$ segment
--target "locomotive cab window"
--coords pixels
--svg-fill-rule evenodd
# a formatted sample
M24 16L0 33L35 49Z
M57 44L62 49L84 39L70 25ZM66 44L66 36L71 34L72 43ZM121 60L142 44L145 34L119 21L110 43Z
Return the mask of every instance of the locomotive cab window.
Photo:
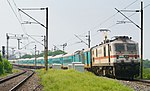
M115 43L115 50L119 52L121 51L125 51L125 46L126 45L117 43L116 45Z
M127 51L136 51L136 45L134 44L127 44Z

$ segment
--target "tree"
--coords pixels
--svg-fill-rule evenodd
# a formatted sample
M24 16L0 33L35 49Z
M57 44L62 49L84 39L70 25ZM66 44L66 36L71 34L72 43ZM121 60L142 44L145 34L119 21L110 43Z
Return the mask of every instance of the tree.
M150 68L150 61L147 59L143 61L143 64L144 68Z
M32 58L33 56L34 55L26 54L21 57L22 58Z
M7 73L12 73L12 68L13 68L9 61L7 59L3 59L3 64L4 62L3 66L4 64L4 71Z
M67 53L61 50L55 50L57 51L52 52L54 51L48 51L48 56L54 56L62 54L66 54ZM31 58L35 57L35 55L34 55L26 54L21 57L22 58ZM38 55L36 55L38 57L44 57L44 51Z
M66 54L67 53L61 50L57 50L53 52L49 52L49 56L54 56L62 54Z
M0 75L4 74L4 70L3 61L1 55L0 56Z

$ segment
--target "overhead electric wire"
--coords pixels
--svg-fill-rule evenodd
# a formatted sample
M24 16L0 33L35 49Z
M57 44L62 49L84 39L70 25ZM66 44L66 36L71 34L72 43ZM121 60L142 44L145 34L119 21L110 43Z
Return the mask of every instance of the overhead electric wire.
M138 1L140 0L136 0L124 8L125 9L129 7Z
M104 24L108 21L114 17L119 13L117 12L111 16L107 18L99 24L96 26L90 29L90 31L93 31L95 28L99 27ZM135 0L135 1L128 5L123 9L125 9L129 7L138 1L139 0ZM114 24L108 27L109 28L116 26L118 24ZM83 34L85 34L84 32ZM96 33L96 35L97 35L97 34Z
M124 9L126 9L137 2L138 1L140 0L135 0L135 1L125 7ZM114 24L113 24L107 28L111 28L117 25L117 23L116 23ZM127 17L130 17L136 14L133 14L135 13L131 14L130 16ZM122 19L125 20L127 18ZM117 11L117 13L118 13L118 12Z
M16 17L19 22L20 24L21 22L18 17L16 13L11 4L9 0L7 0L8 3Z
M127 17L131 17L135 15L136 14L138 13L133 13ZM109 27L107 28L110 28L116 26L118 24L114 24ZM150 4L149 4L145 6L144 5L144 9L148 7L149 5L150 7ZM122 21L127 19L125 18L123 19L122 20Z
M44 46L44 44L40 42L28 34L25 30L25 26L21 23L20 24L24 33L25 34L32 39L43 46ZM20 13L19 14L22 22L22 17Z
M16 8L18 8L14 0L12 0Z
M146 7L150 6L150 4L147 5L143 8L148 8Z
M108 21L114 17L119 13L117 12L111 16L107 18L99 24L96 26L90 29L90 31L92 31L96 28L104 24ZM125 9L129 7L138 1L139 0L135 0L135 1L128 5L123 9ZM116 25L117 24L114 24L108 27L109 28L110 28ZM82 35L85 34L84 32Z
M118 12L114 14L106 19L96 26L94 28L90 29L91 31L95 29L97 27L102 25L107 22L107 21L111 19L118 14Z
M44 46L44 44L43 44L28 34L27 33L25 30L25 28L22 24L21 21L23 21L19 19L11 4L9 0L7 0L8 3L16 17L20 24L24 33L29 37L34 40L40 44ZM18 8L15 2L14 1L14 0L13 1L13 2L16 8L18 9ZM21 19L22 19L20 13L19 14Z

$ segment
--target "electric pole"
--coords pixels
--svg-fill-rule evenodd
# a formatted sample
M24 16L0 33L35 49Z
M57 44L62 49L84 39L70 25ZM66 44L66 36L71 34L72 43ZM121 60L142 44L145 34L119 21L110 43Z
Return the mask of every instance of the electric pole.
M37 52L36 48L36 44L34 50L35 48L35 67L36 65L36 50Z
M88 31L88 35L85 37L88 37L87 41L88 39L88 48L90 48L90 41L91 43L90 35L90 31Z
M8 50L9 42L9 38L8 33L6 33L7 43L7 56L6 57L8 61L9 55Z
M28 37L24 37L23 35L14 34L10 36L10 34L9 36L7 32L6 34L7 42L7 57L5 58L9 59L9 54L8 50L9 46L9 39L17 39L18 41L18 50L20 50L20 40L24 39L28 39ZM19 55L20 57L20 52Z
M141 0L141 62L140 60L141 64L140 62L141 66L141 72L140 76L142 80L143 78L143 0Z
M45 52L45 60L46 72L48 69L48 8L46 8L46 39Z
M63 52L64 50L64 49L67 45L67 43L63 43L65 44L59 45L63 47Z
M143 0L141 0L141 9L139 10L131 10L133 11L129 10L120 10L122 11L119 10L115 8L115 9L127 19L137 27L141 30L141 52L140 57L141 55L140 66L140 78L143 79ZM122 12L120 11L131 12L141 12L141 27L134 22L122 13Z

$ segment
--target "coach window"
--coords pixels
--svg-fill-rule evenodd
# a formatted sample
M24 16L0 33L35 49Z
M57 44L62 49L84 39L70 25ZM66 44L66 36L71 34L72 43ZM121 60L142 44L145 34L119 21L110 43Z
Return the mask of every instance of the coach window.
M94 56L93 58L93 62L95 62Z
M106 57L106 46L104 46L104 57Z
M96 48L96 57L98 57L98 50Z
M92 52L94 56L94 51L92 51Z

